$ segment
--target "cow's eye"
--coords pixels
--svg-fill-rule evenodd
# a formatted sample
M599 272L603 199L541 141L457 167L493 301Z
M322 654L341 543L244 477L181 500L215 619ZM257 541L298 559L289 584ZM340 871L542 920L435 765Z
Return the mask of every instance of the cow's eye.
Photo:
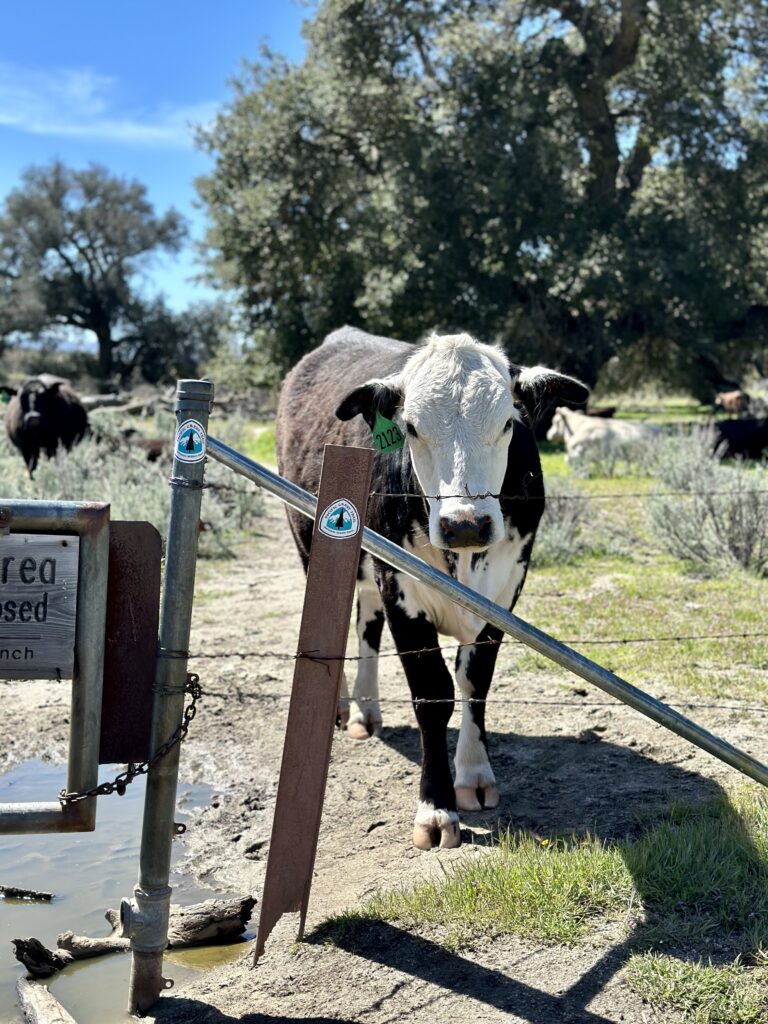
M503 433L507 433L512 430L514 423L514 419L512 417L508 419L503 428Z
M405 424L407 433L413 438L417 438L418 434L414 426L409 422Z

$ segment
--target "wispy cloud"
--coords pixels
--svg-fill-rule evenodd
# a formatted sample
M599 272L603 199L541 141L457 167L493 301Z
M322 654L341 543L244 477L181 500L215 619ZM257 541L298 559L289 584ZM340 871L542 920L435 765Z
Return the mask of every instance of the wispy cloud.
M116 88L118 83L115 78L84 69L67 68L36 70L0 61L0 124L35 135L61 136L95 139L152 147L192 148L193 126L208 123L216 112L216 103L208 103L186 106L163 105L153 110L125 113L117 111Z

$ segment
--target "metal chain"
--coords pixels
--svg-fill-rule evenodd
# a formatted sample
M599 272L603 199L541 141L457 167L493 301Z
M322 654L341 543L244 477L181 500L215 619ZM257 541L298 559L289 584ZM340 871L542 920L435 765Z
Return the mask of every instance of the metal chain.
M169 739L159 747L150 759L139 763L131 763L126 771L120 773L111 781L104 782L84 792L72 792L62 789L59 794L59 800L62 805L74 803L92 797L111 794L117 792L121 797L125 793L127 786L137 777L144 774L176 745L182 742L186 737L189 727L197 712L196 702L201 697L202 693L198 674L188 672L183 692L191 695L191 700L184 710L182 721Z

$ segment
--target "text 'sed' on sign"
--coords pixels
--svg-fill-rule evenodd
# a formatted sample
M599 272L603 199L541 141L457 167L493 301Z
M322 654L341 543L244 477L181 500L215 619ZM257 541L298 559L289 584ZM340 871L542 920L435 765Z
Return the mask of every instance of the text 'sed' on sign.
M73 535L11 534L0 536L0 678L11 679L73 678L77 601L78 566L80 537Z

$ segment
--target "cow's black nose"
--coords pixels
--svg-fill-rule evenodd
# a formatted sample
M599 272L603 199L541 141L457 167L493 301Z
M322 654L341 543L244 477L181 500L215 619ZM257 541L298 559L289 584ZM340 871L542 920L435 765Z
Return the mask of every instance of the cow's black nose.
M492 530L492 521L490 516L485 515L475 518L452 518L445 516L441 516L439 521L444 540L448 548L485 547L490 541Z

